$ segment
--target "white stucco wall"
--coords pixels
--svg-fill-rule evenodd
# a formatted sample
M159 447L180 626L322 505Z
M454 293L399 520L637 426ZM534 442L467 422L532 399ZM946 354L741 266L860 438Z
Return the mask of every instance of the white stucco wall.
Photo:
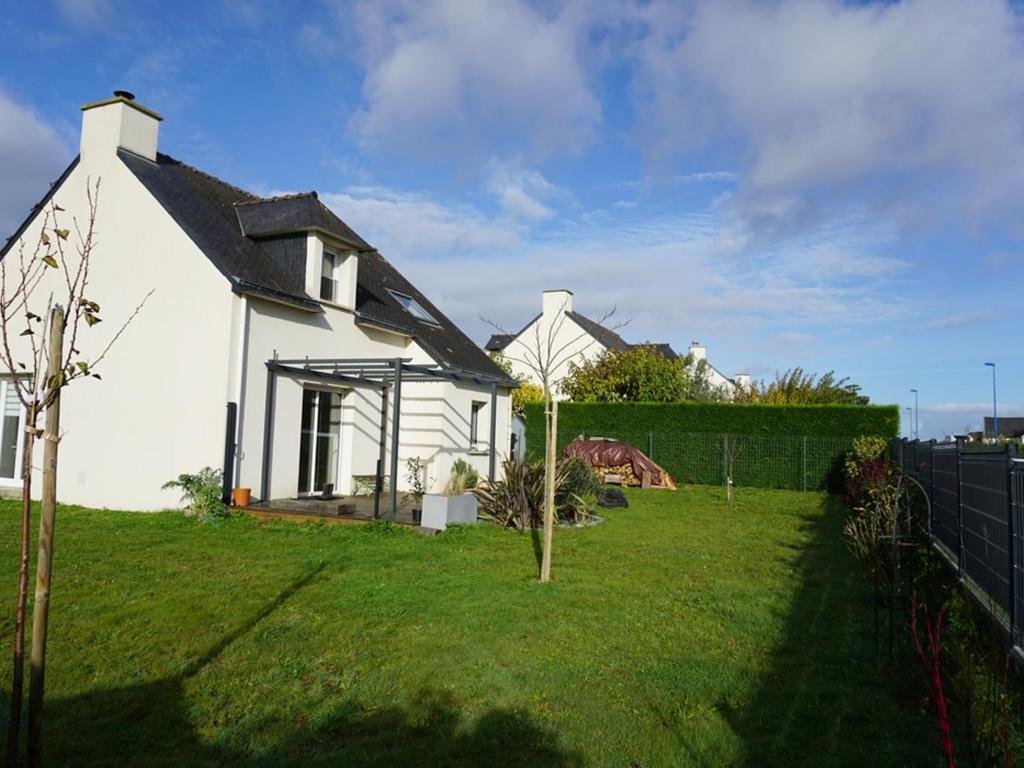
M155 291L97 370L103 380L82 379L64 390L62 397L62 437L59 454L58 493L61 501L99 507L154 509L177 505L178 492L160 490L160 485L180 473L222 463L225 399L231 327L231 296L227 283L114 153L97 150L84 153L79 164L53 197L64 209L61 226L72 228L72 216L84 226L88 220L86 184L101 182L88 298L100 304L103 323L81 329L77 345L87 359L97 355L150 289ZM62 296L58 270L52 270L38 292L37 313L45 308L47 293ZM19 240L31 249L39 240L42 219L39 215ZM41 446L37 445L34 467L41 465ZM17 242L6 258L16 259Z

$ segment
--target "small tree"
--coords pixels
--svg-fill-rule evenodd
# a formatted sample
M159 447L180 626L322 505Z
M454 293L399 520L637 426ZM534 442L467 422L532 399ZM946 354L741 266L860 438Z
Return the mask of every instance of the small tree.
M625 401L648 402L677 402L687 400L722 400L726 395L709 381L706 360L695 361L692 356L669 358L654 345L644 344L625 350L606 350L597 358L569 363L569 372L562 385L562 391L572 400L578 402L610 402Z
M543 549L540 577L541 582L550 582L551 556L555 510L557 421L557 401L555 393L560 387L564 378L559 376L557 372L581 353L573 350L579 341L590 335L587 331L574 332L566 339L560 339L561 332L565 327L567 305L564 301L556 313L556 319L545 327L542 318L533 324L533 332L518 339L522 342L516 348L521 350L510 355L508 347L503 355L508 361L520 363L533 373L540 384L545 417L545 495ZM480 318L502 334L517 337L515 333L486 318ZM602 316L598 323L603 326L616 312L614 307ZM625 323L614 324L613 329L621 328Z
M61 226L60 214L65 210L53 202L43 211L39 241L27 249L23 240L15 253L8 253L0 262L0 361L26 413L22 455L22 496L20 556L14 634L11 704L4 765L13 768L17 758L24 685L24 633L27 596L31 513L32 458L36 439L44 440L45 452L44 481L33 629L31 697L29 715L29 761L32 766L41 761L41 721L50 572L55 504L57 446L60 440L59 405L61 391L75 380L101 377L95 370L152 293L147 294L97 356L84 355L78 347L80 333L100 323L100 305L88 297L91 259L95 244L95 226L100 186L99 180L85 184L89 216L83 230L76 218L71 221L78 241L75 248L69 248L70 229ZM47 413L46 430L38 428L39 416Z
M850 382L848 378L837 379L834 372L830 371L820 376L797 367L778 374L772 382L752 382L750 386L737 391L736 401L770 404L835 404L866 405L870 401L867 396L860 394L860 386Z

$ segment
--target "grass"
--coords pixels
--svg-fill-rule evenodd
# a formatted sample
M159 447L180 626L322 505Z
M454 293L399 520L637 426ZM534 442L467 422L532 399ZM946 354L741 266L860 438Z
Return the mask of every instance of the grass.
M553 583L539 585L533 537L482 525L429 538L386 526L261 525L244 517L207 527L172 513L148 515L66 508L59 513L47 685L47 754L49 765L300 766L499 765L503 766L916 765L935 762L930 726L887 691L874 647L870 592L838 537L843 505L826 495L740 489L729 507L718 488L686 487L677 492L631 492L629 509L609 511L606 523L589 529L556 531ZM7 594L14 595L17 505L0 503L0 569ZM0 686L9 680L10 611L0 614ZM5 724L7 703L0 692L0 727Z

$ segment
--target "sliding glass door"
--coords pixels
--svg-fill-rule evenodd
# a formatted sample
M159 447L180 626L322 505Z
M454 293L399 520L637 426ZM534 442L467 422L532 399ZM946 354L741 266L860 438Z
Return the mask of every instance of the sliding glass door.
M1 379L0 384L0 431L0 482L20 479L21 469L21 450L24 428L23 410L14 383L7 379Z
M302 404L298 494L305 495L322 493L325 485L336 485L340 451L341 395L335 392L304 389Z

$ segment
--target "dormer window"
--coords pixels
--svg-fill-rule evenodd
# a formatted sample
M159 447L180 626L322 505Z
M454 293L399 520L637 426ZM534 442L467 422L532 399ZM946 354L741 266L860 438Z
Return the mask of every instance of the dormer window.
M412 297L402 293L388 289L391 294L403 307L407 311L417 319L435 325L439 325L436 319L431 315Z
M320 298L325 301L334 302L338 302L338 293L339 273L342 260L342 256L325 248L323 252L320 291Z

